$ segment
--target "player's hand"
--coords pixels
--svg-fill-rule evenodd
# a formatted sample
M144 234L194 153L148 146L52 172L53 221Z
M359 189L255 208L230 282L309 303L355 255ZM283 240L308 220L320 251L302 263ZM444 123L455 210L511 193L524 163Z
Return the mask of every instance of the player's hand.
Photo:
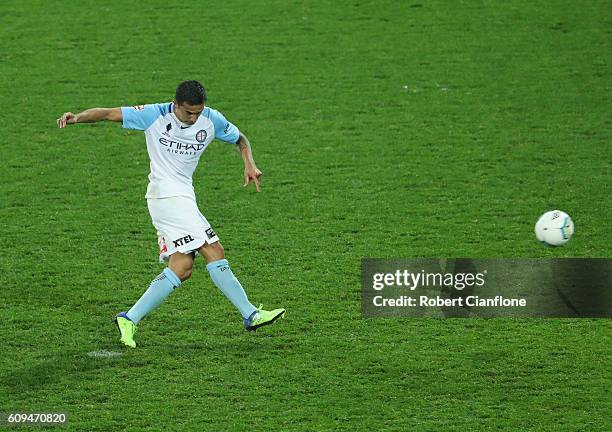
M59 128L65 128L67 124L75 124L77 121L77 116L71 112L65 112L61 117L57 119L57 124Z
M262 175L262 173L257 167L253 165L254 166L249 166L245 167L244 176L244 183L243 187L247 187L250 182L254 183L256 188L256 192L260 192L260 182L259 180Z

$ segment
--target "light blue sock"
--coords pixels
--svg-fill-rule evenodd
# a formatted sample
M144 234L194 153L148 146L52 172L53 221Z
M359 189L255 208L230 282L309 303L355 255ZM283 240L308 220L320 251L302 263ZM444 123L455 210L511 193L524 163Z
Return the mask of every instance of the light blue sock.
M215 284L240 312L243 318L248 318L251 314L257 310L248 300L246 293L240 283L231 271L228 261L225 259L220 260L209 263L206 267L209 272L212 279Z
M160 305L181 283L180 279L170 268L166 268L163 272L154 279L147 290L136 303L127 313L128 318L137 324L148 314Z

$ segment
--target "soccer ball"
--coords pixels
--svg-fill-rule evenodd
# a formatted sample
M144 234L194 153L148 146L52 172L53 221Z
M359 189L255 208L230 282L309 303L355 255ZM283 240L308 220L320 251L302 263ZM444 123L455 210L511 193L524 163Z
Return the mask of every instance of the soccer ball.
M574 232L574 223L567 213L559 210L553 210L543 214L538 220L535 226L535 233L537 240L549 246L561 246L568 242Z

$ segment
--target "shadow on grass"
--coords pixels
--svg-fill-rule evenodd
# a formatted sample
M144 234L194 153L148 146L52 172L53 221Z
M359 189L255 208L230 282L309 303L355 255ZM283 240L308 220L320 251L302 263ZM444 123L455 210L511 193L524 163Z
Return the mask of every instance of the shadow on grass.
M188 365L193 363L195 359L203 359L207 362L222 364L243 361L248 356L267 356L290 350L291 342L276 339L271 335L248 335L234 337L221 336L217 339L196 340L187 337L176 343L176 338L156 338L145 340L134 350L115 346L108 351L100 348L100 353L121 353L121 355L91 356L87 350L55 353L50 353L44 358L27 358L19 365L10 365L0 372L0 394L14 395L56 388L64 388L84 385L105 375L113 376L120 379L137 374L146 373L145 369L164 370L180 368L180 364Z
M11 394L20 394L26 392L40 390L63 383L69 384L82 380L87 380L94 372L109 369L118 368L125 365L121 357L93 358L88 356L86 352L70 352L72 353L51 354L46 360L33 360L24 366L5 369L0 376L0 393ZM129 366L135 366L131 362Z

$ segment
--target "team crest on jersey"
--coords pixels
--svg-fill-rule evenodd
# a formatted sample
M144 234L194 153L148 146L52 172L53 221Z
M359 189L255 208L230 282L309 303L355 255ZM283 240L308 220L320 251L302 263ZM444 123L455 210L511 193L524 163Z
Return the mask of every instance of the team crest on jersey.
M199 143L203 143L206 139L207 137L207 133L205 130L201 130L196 133L196 139Z

